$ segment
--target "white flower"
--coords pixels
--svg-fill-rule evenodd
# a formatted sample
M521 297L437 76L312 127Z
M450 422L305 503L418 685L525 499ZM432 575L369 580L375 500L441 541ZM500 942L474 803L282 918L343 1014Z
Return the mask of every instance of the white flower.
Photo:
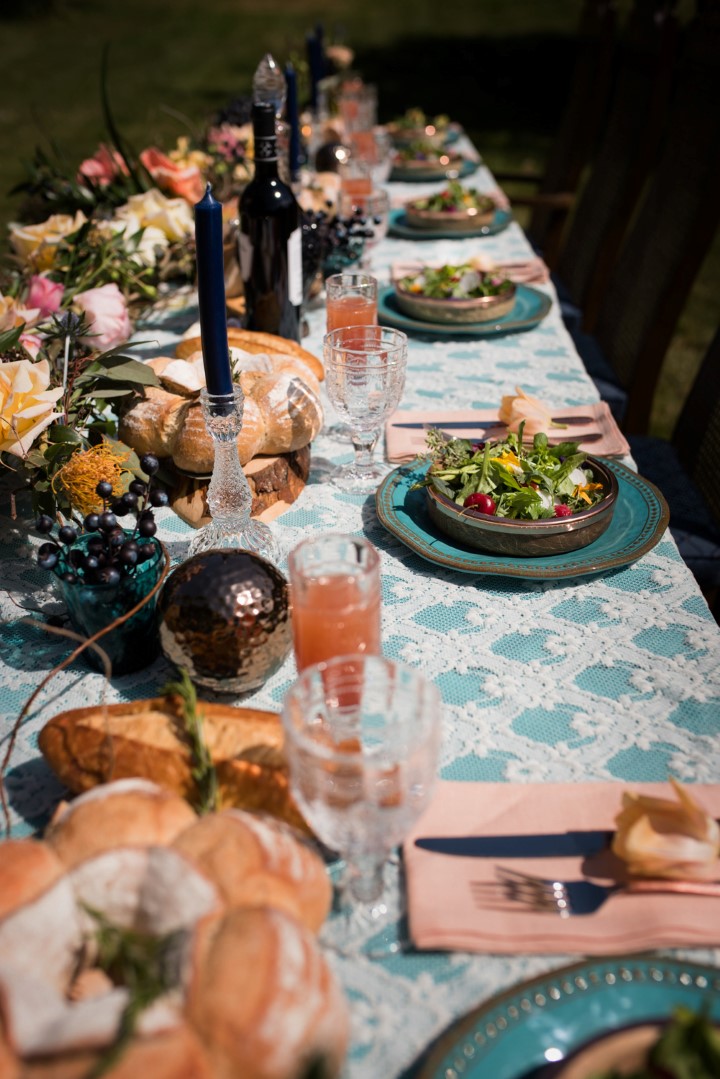
M115 220L130 220L133 225L148 228L155 228L162 232L167 241L174 242L184 240L194 232L194 221L192 208L184 198L166 198L156 187L148 191L131 197L128 201L116 211Z
M116 217L106 224L110 232L123 235L127 247L132 247L131 256L132 260L144 266L154 266L158 259L158 255L166 250L170 241L162 229L152 226L144 226L138 216L134 213L129 212L123 217ZM130 244L131 239L142 231L142 235Z
M29 360L21 360L0 363L0 452L6 452L24 458L31 448L36 437L60 415L52 409L62 393L62 387L49 389L50 370L48 361L44 360L36 363Z

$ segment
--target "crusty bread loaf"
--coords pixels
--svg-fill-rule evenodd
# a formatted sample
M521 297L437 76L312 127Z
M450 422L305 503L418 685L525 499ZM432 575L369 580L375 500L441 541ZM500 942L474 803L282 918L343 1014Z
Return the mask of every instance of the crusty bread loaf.
M196 927L192 974L188 989L185 1011L201 1036L212 1061L214 1079L299 1079L313 1063L322 1065L320 1073L329 1077L339 1075L348 1042L347 1006L330 970L312 935L293 919L277 910L253 908L234 910L221 919L206 919Z
M73 792L86 791L100 783L131 776L142 776L193 802L197 795L191 755L183 723L180 701L171 696L123 704L75 709L60 714L48 722L38 736L40 749L58 776ZM279 716L267 711L200 702L204 739L216 769L222 805L264 811L308 832L308 828L290 796L286 761L283 752L283 734Z
M144 779L133 778L114 783L112 788L100 787L90 791L84 786L85 793L80 797L62 806L49 825L44 838L66 867L70 868L93 856L116 847L126 845L146 846L167 844L197 819L195 813L183 798Z
M173 846L193 861L215 885L228 907L247 906L270 906L292 915L312 931L318 931L329 913L332 891L329 875L322 859L283 822L233 809L203 817L175 838Z
M150 453L173 460L178 470L195 475L210 475L214 461L214 445L206 425L199 395L204 379L201 353L190 353L187 359L157 357L149 362L163 385L150 388L120 414L119 438L139 454ZM235 377L242 387L244 398L242 425L237 440L240 461L243 466L258 455L269 456L291 452L310 444L322 427L323 411L317 374L301 355L274 353L269 357L258 357L258 369L242 369Z
M230 347L238 347L247 352L297 356L303 360L320 382L324 377L324 368L320 360L307 350L294 341L276 335L246 330L234 327L228 327L228 343ZM201 350L201 337L193 336L183 340L176 346L176 357L187 358L195 352Z
M65 871L65 867L53 850L45 843L32 839L8 840L2 844L2 857L0 861L0 919L13 909L34 899L54 884Z
M174 1028L151 1037L135 1038L129 1043L116 1062L103 1072L104 1079L214 1079L209 1059L196 1034L186 1023L180 1023ZM101 1053L83 1052L57 1056L50 1059L38 1059L24 1063L21 1079L86 1079L101 1062ZM0 1070L1 1079L6 1079L5 1073Z

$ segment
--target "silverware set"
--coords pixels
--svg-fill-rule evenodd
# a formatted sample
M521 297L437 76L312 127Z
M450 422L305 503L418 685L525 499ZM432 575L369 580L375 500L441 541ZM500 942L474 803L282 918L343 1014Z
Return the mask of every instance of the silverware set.
M470 881L470 888L474 904L480 908L496 907L499 902L536 913L551 913L563 918L588 915L597 911L614 895L666 894L720 897L720 882L641 879L606 886L583 880L566 881L539 877L497 865L495 869L496 881Z
M431 422L393 422L391 426L400 429L423 431L435 429L450 437L458 437L458 432L477 432L478 436L486 433L495 437L507 430L506 424L500 421L469 421L458 420L435 423ZM581 443L597 441L603 437L601 432L593 431L574 436L571 431L563 432L549 437L549 443L555 445L568 441L577 441ZM589 416L556 417L553 422L565 424L571 427L576 425L580 426L593 423L593 418Z

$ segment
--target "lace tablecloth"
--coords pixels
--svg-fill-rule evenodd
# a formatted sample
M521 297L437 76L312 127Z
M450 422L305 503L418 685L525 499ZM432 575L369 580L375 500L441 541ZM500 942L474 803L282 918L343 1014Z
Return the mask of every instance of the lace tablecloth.
M669 774L689 782L716 782L720 767L720 632L669 534L635 564L598 576L558 581L532 581L467 575L429 565L383 529L376 518L373 500L338 493L326 482L328 465L349 458L349 446L322 436L313 444L313 473L299 500L272 527L285 553L309 533L330 530L364 533L381 551L383 588L383 646L386 655L422 669L439 685L444 703L443 778L471 781L665 780ZM459 954L406 954L388 960L348 959L330 955L353 1006L353 1045L346 1072L349 1079L397 1077L452 1019L510 984L565 962L566 956L494 957ZM554 305L545 320L533 330L504 337L456 340L411 339L403 408L490 408L517 385L555 406L580 406L598 399ZM1 537L3 642L0 657L0 704L4 734L40 678L67 653L67 645L21 619L58 608L46 575L35 566L25 523L4 517ZM21 730L7 779L17 835L40 828L63 792L38 754L37 733L51 714L101 699L103 679L78 663L52 680ZM513 224L493 238L422 243L388 238L372 253L372 269L385 281L393 260L411 257L456 261L477 252L504 260L531 256L521 228ZM107 701L151 697L172 673L162 658L141 673L116 680L105 690ZM245 702L276 711L296 672L290 657L279 672ZM160 535L178 560L185 555L191 530L168 510L159 512ZM168 352L184 326L182 315L153 327L151 353ZM320 306L307 314L311 332L302 344L320 355L325 313ZM390 870L390 891L399 919L403 902L397 863ZM393 200L421 194L429 185L392 185ZM490 190L493 177L481 167L468 183ZM371 930L360 920L350 930L359 940Z

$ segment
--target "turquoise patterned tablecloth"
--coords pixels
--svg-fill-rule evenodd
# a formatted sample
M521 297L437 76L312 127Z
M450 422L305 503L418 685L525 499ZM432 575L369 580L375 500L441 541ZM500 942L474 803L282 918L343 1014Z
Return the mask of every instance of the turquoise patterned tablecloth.
M377 520L373 500L337 493L326 481L328 465L348 459L350 447L321 435L313 445L313 472L302 496L272 527L285 553L309 533L330 530L364 533L381 551L383 586L383 646L387 655L423 669L439 686L444 703L443 778L470 781L664 780L670 774L688 782L716 782L720 771L720 632L669 534L635 564L597 577L541 582L470 576L430 566L384 530ZM459 954L409 954L380 962L330 957L353 1006L353 1046L346 1074L351 1079L399 1076L448 1022L506 986L567 961L565 956L505 957ZM411 339L403 408L491 408L516 385L556 406L580 406L598 399L554 305L546 319L533 331L479 341ZM25 522L4 518L0 538L2 557L0 699L3 735L40 678L67 653L67 645L21 620L58 609L46 575L35 566ZM54 678L20 732L7 780L16 834L28 834L42 825L63 792L38 754L37 735L44 722L58 711L100 700L134 699L153 695L172 672L163 659L136 675L117 679L105 690L102 678L78 664ZM410 257L454 261L479 252L501 260L531 256L521 228L514 224L498 235L477 240L447 240L429 244L388 238L372 254L372 269L386 282L393 260ZM191 311L142 331L147 353L170 354L177 335L194 318ZM292 659L260 690L239 702L277 710L296 673ZM168 510L159 512L160 534L177 560L185 555L191 530ZM308 314L310 333L303 345L320 355L325 313L320 306ZM391 866L390 889L396 918L402 917L400 866ZM388 186L395 202L438 186L393 184ZM482 167L466 183L490 190L493 177ZM360 920L348 932L361 940L370 928Z

